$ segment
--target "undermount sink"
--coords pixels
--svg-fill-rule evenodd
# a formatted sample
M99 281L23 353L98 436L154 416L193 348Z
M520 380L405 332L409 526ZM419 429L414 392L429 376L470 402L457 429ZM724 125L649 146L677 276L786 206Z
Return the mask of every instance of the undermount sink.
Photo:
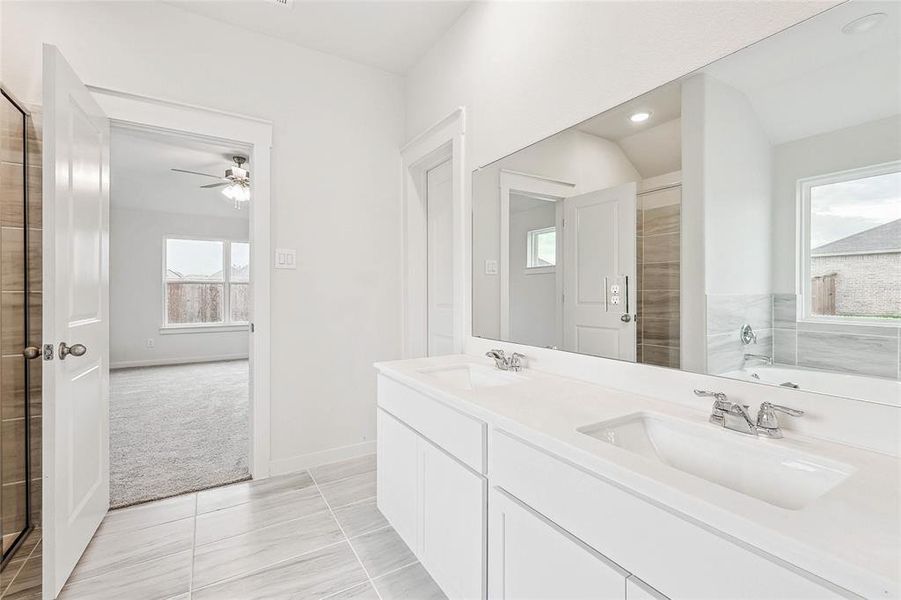
M439 382L449 387L466 390L474 390L479 388L500 386L514 383L520 379L520 375L480 365L467 364L424 369L419 372L434 378Z
M710 426L681 421L648 413L640 412L578 428L579 432L644 457L785 509L800 510L835 487L855 471L854 467L841 463L777 446L778 442L758 439Z

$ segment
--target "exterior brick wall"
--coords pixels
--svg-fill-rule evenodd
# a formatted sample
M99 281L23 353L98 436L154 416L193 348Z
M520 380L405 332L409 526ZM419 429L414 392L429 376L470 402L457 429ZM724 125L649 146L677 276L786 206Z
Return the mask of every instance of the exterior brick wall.
M835 299L836 315L901 316L901 253L811 257L811 277L836 273L835 284Z

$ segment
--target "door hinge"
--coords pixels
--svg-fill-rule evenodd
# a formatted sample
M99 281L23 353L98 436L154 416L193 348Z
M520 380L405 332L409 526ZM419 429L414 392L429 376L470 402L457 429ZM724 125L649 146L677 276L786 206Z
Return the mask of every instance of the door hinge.
M43 344L43 360L53 360L54 356L54 344Z
M250 324L250 332L253 333L255 332L255 325L252 321Z

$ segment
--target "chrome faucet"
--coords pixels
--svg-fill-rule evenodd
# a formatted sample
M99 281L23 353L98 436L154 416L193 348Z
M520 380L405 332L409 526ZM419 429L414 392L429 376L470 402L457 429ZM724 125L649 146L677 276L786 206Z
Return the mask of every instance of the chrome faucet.
M511 371L518 372L522 370L522 361L525 357L525 355L518 353L514 353L509 357L506 356L504 351L500 349L493 349L487 352L486 351L486 356L493 359L498 369L506 371Z
M705 397L711 397L715 398L709 421L714 424L733 431L750 435L767 437L778 440L784 436L775 412L782 412L792 416L799 417L803 415L804 411L770 403L765 401L760 405L756 420L752 420L747 406L730 402L725 394L721 392L713 392L695 389L694 393L698 396Z
M745 353L742 359L746 362L749 360L757 360L761 361L766 364L771 365L774 363L773 358L769 356L758 354L749 353Z

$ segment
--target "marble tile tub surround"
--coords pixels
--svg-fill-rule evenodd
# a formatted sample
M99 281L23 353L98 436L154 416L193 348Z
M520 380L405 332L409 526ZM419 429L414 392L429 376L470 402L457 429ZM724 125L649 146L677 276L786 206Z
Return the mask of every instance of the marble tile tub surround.
M744 353L750 353L773 357L773 323L772 294L708 294L706 298L707 306L707 372L713 374L724 373L741 369L744 363ZM750 324L757 336L757 343L744 346L740 340L740 329L745 324Z
M188 599L247 600L276 598L349 600L444 599L442 592L379 512L375 497L376 459L371 455L288 475L226 486L109 512L60 596L61 600L140 598L144 600Z
M838 325L827 323L797 322L797 294L773 294L774 352L778 363L855 374L897 379L901 379L901 328L870 325Z

